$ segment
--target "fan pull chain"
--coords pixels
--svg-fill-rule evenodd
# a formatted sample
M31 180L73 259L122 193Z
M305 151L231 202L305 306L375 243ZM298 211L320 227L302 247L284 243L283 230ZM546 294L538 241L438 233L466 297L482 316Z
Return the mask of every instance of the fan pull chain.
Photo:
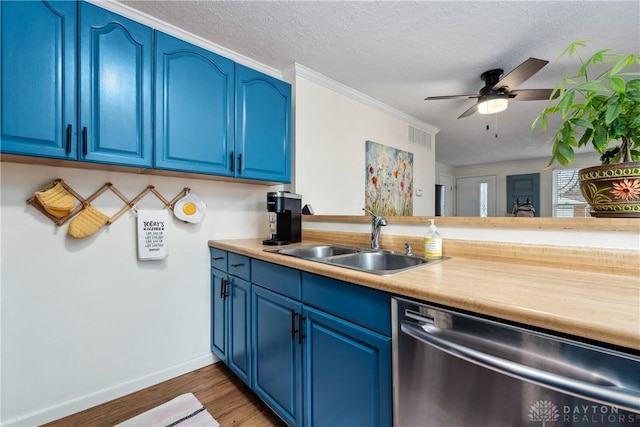
M494 114L495 118L495 135L494 133L495 138L498 138L498 114L496 113ZM488 131L490 130L490 126L488 123L486 126L486 130Z

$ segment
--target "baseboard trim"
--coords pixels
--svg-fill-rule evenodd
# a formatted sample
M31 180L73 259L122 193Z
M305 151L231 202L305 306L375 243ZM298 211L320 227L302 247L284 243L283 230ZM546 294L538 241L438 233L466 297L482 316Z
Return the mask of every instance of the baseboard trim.
M5 427L15 427L29 425L41 425L81 411L140 390L212 364L219 360L213 354L209 353L181 363L116 385L60 403L10 420L2 420L0 424Z

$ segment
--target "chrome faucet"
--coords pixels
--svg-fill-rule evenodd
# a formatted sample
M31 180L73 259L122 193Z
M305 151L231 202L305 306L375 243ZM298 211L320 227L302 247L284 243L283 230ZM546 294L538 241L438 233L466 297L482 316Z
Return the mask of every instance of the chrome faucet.
M380 227L388 225L386 219L382 216L378 216L369 210L365 208L362 209L372 216L371 237L371 248L374 250L380 250L379 242L380 232Z

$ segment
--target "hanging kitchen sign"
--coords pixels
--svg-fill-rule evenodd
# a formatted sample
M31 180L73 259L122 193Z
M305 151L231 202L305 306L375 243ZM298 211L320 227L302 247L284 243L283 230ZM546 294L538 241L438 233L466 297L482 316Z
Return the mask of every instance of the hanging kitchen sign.
M413 216L413 153L400 150L371 141L366 141L365 152L366 166L365 175L365 208L379 215L392 216Z
M169 216L168 211L164 209L160 210L139 210L137 212L138 251L138 258L140 261L151 260L160 260L168 257L167 234L168 220Z

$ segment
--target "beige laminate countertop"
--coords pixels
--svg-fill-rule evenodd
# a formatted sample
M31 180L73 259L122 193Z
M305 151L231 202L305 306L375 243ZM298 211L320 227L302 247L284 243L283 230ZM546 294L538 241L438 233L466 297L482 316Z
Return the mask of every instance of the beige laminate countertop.
M264 246L261 239L211 240L209 246L242 254L255 258L396 294L551 330L634 349L640 351L640 278L585 272L567 271L562 269L458 258L389 276L382 276L267 252L263 249L273 249L273 246ZM317 242L307 240L300 244L312 244Z

